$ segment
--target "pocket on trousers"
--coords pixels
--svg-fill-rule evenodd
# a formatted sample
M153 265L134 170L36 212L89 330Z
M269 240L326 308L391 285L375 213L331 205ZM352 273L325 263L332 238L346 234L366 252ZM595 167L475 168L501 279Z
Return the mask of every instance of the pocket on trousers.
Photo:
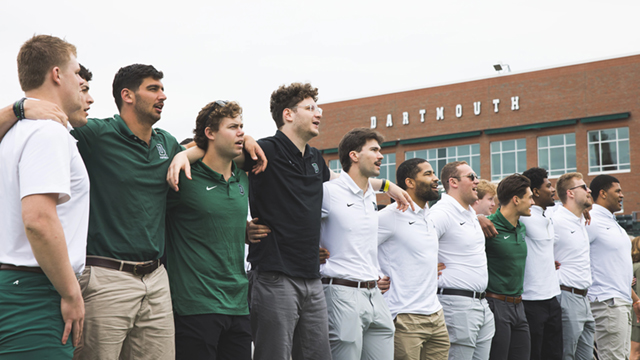
M355 342L356 338L362 336L361 331L357 328L361 326L357 301L357 292L350 288L339 285L326 285L325 292L328 312L329 334L329 338L333 341L337 340L345 342Z
M91 279L93 275L92 267L89 267L89 266L84 269L82 274L81 275L78 280L79 284L80 285L83 298L87 296L89 286L91 283Z

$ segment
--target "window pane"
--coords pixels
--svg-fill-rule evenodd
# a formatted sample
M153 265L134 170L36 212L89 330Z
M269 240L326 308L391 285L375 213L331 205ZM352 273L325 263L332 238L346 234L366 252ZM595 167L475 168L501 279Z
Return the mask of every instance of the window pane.
M620 164L626 164L630 163L629 148L629 142L630 141L626 140L625 141L621 141L618 143L619 149L619 156Z
M472 168L474 171L478 176L482 176L480 172L480 170L479 159L473 163Z
M601 141L614 140L617 138L616 133L616 129L607 129L605 130L601 130Z
M491 145L491 151L492 153L499 152L500 150L500 142L492 142Z
M593 144L589 145L589 166L591 167L599 165L599 159L600 145L596 143L597 144ZM592 171L596 171L594 170L589 170Z
M628 127L624 127L622 128L618 128L618 139L628 139L629 137Z
M538 166L545 169L549 170L548 155L548 149L541 149L539 150L538 159Z
M479 144L475 144L471 145L471 150L472 154L478 154L480 153L480 149Z
M543 136L538 138L538 147L547 147L548 145L548 138L547 136Z
M515 142L517 142L517 149L525 149L526 147L526 139L519 139Z
M588 133L588 136L589 142L595 142L599 141L600 137L599 136L599 131L592 131Z
M389 163L393 163L395 164L395 162L396 156L394 152L393 154L389 154L384 156L389 158Z
M550 148L550 153L551 169L565 169L564 148L552 148L551 150Z
M549 142L550 146L559 146L564 144L564 135L553 135L549 137Z
M501 166L500 155L498 154L493 154L491 158L492 160L491 164L492 170L492 175L497 175L501 174Z
M527 167L526 158L526 152L522 151L517 153L517 160L518 158L517 164L517 168L516 172L522 173L522 172L526 171Z
M508 140L502 142L502 151L510 151L515 150L515 140Z
M436 153L436 149L432 149L428 150L428 158L431 159L435 159L437 158Z
M438 158L445 158L446 156L446 148L440 148L438 149L437 150L437 154Z
M503 163L502 166L502 174L511 174L516 172L516 158L515 153L511 152L509 153L503 153L502 158Z
M470 151L470 147L465 145L466 146L461 146L457 147L457 156L465 156L470 154L469 149Z
M575 133L568 133L570 134L565 134L566 144L571 144L575 145Z
M570 146L566 148L566 162L567 170L575 170L576 168L576 150L575 146Z

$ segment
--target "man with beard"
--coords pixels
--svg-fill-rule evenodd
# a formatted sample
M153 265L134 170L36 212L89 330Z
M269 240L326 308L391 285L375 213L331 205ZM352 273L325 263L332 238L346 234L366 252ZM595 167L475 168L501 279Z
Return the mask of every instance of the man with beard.
M391 286L384 296L388 304L395 325L394 348L395 360L447 359L449 348L449 339L442 307L436 295L437 283L438 239L434 224L427 221L428 208L426 202L438 199L438 180L430 164L425 159L415 158L404 161L398 168L396 176L397 184L413 198L415 210L400 211L395 206L389 206L379 212L378 237L378 257L381 270L391 278Z
M563 359L593 359L594 330L595 326L587 293L592 283L590 257L589 238L584 223L583 211L592 205L591 191L584 182L582 174L575 172L562 175L556 183L557 193L564 206L558 208L552 216L555 231L554 244L555 259L562 264L558 271L558 278L561 291L559 297L562 313L563 349Z
M446 192L429 212L428 219L434 224L439 240L438 261L447 265L438 281L438 298L443 307L446 322L451 344L449 359L488 359L495 328L493 315L485 298L488 279L487 266L487 257L485 251L485 236L472 206L478 199L476 189L480 179L465 161L457 161L445 165L441 172L442 182Z
M630 286L633 278L633 268L631 255L631 243L625 230L617 223L614 213L621 210L624 196L618 179L609 175L598 175L590 183L594 203L590 213L592 218L590 224L586 228L589 236L590 246L591 271L593 282L588 294L592 311L595 321L595 341L597 345L599 359L605 360L614 359L629 359L630 353L631 325L635 318L632 314L632 296L634 299L633 303L637 309L640 303Z
M329 320L329 335L332 359L337 360L349 360L370 359L393 360L394 347L393 342L394 327L389 310L377 285L378 274L377 241L378 218L375 194L369 178L380 175L380 167L383 156L380 151L383 138L376 132L367 128L356 128L347 133L339 144L339 156L343 171L337 180L323 183L322 216L320 246L327 249L333 255L320 267Z
M524 289L522 296L525 312L529 326L531 345L530 360L560 360L562 356L562 313L557 297L560 293L558 278L554 261L554 225L547 210L554 205L555 190L548 178L548 171L534 166L523 173L531 182L534 204L531 208L531 216L519 218L526 228L525 240L527 245L527 253L524 278Z

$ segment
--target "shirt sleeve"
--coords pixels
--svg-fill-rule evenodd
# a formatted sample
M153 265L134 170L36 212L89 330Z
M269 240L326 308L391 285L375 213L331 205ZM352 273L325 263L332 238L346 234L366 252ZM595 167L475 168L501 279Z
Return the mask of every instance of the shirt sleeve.
M321 217L324 218L328 217L330 210L331 198L328 184L325 182L323 185L323 192L322 209L322 213Z
M392 235L395 231L395 213L392 211L386 210L386 208L378 212L378 245L380 245L387 241Z
M70 132L72 136L76 138L78 149L84 159L88 156L90 156L96 143L96 138L100 137L101 131L101 124L95 119L88 119L87 124L81 127L75 128Z
M331 171L324 160L320 154L320 158L322 159L323 177L323 182L326 182L330 180L331 176Z
M24 145L18 167L19 174L20 198L30 195L59 193L58 204L64 203L70 199L70 171L71 146L75 146L66 129L58 123L48 121L30 136Z
M445 212L438 209L432 209L428 215L428 220L432 221L435 227L435 230L439 239L445 234L448 229L450 221L449 216Z

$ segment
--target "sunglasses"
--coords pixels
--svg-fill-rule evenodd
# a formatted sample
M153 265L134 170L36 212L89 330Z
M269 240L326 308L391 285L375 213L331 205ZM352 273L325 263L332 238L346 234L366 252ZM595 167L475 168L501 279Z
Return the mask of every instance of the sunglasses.
M583 185L579 185L571 188L569 190L577 189L578 188L582 188L585 192L589 192L589 190L586 184L581 184Z
M462 175L461 177L465 177L469 178L472 182L476 180L476 179L480 179L480 178L477 174L473 173L471 173L467 175ZM460 177L454 177L457 178L455 179L461 180Z

